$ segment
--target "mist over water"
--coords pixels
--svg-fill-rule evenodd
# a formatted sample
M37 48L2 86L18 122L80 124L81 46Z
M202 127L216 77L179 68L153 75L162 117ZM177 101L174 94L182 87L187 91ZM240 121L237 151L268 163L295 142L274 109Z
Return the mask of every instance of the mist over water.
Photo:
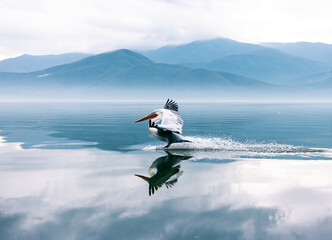
M230 239L293 239L294 234L302 239L326 239L331 235L332 181L332 104L326 104L182 103L178 101L180 113L184 120L183 135L192 142L174 144L167 150L163 148L166 144L157 140L150 135L146 122L133 124L135 120L164 105L161 103L16 103L0 104L0 168L2 179L0 186L0 239L138 239L192 239L213 239L222 237Z

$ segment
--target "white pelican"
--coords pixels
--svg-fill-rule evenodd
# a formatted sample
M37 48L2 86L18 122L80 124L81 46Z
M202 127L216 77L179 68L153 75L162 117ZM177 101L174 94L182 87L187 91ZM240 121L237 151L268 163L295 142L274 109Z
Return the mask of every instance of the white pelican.
M150 114L134 122L135 123L150 119L148 127L152 135L158 139L167 142L167 145L163 148L168 148L172 143L185 142L191 142L184 139L182 135L183 120L178 111L178 104L174 101L168 99L164 107L165 108L155 110ZM156 123L160 121L162 122L158 125Z

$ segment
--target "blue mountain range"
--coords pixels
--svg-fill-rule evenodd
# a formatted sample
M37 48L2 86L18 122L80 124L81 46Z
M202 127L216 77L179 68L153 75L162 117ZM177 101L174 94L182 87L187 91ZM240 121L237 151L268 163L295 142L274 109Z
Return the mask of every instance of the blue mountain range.
M157 92L165 94L169 93L196 96L240 96L245 95L256 96L282 93L291 95L300 92L304 89L314 89L325 92L331 92L331 79L330 74L331 68L326 61L318 61L312 58L295 55L273 48L255 44L240 43L229 39L214 39L207 41L198 41L187 44L175 46L166 46L152 51L138 52L124 49L90 56L76 55L77 60L67 58L58 61L58 65L52 67L53 62L48 60L49 56L34 56L34 58L44 62L40 67L48 64L52 66L44 69L38 69L38 64L34 67L37 71L25 70L29 72L22 73L22 57L10 60L11 66L6 60L0 61L0 67L4 61L12 71L0 72L0 95L16 97L53 96L93 97L97 95L102 97L134 95L140 93ZM75 56L71 53L66 56ZM322 86L327 86L324 90Z
M67 54L51 55L31 55L25 54L15 58L11 58L0 61L0 72L20 72L18 73L31 72L36 71L55 66L74 62L89 56L92 54L74 53L65 53Z

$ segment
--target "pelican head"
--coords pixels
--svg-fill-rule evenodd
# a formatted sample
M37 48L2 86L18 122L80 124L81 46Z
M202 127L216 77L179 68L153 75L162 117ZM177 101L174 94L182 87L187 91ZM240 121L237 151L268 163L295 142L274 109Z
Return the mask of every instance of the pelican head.
M162 119L162 109L158 109L156 110L155 110L150 114L134 122L135 123L143 121L150 119L152 119L152 121L156 123L160 120Z

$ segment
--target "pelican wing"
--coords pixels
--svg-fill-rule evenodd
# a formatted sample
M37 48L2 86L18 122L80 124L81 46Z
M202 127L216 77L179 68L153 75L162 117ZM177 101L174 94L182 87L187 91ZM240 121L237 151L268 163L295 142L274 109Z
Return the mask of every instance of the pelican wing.
M170 100L168 99L164 107L164 109L166 109L178 112L178 105L174 100Z
M164 107L165 108L155 110L155 112L157 111L159 115L151 121L155 123L160 122L161 120L161 124L157 125L161 130L175 132L179 134L183 134L182 133L183 120L181 116L178 112L178 106L176 102L168 99Z
M163 110L163 114L161 123L159 126L171 131L176 132L180 134L182 134L183 120L181 116L178 112L171 110L165 109L161 109Z

